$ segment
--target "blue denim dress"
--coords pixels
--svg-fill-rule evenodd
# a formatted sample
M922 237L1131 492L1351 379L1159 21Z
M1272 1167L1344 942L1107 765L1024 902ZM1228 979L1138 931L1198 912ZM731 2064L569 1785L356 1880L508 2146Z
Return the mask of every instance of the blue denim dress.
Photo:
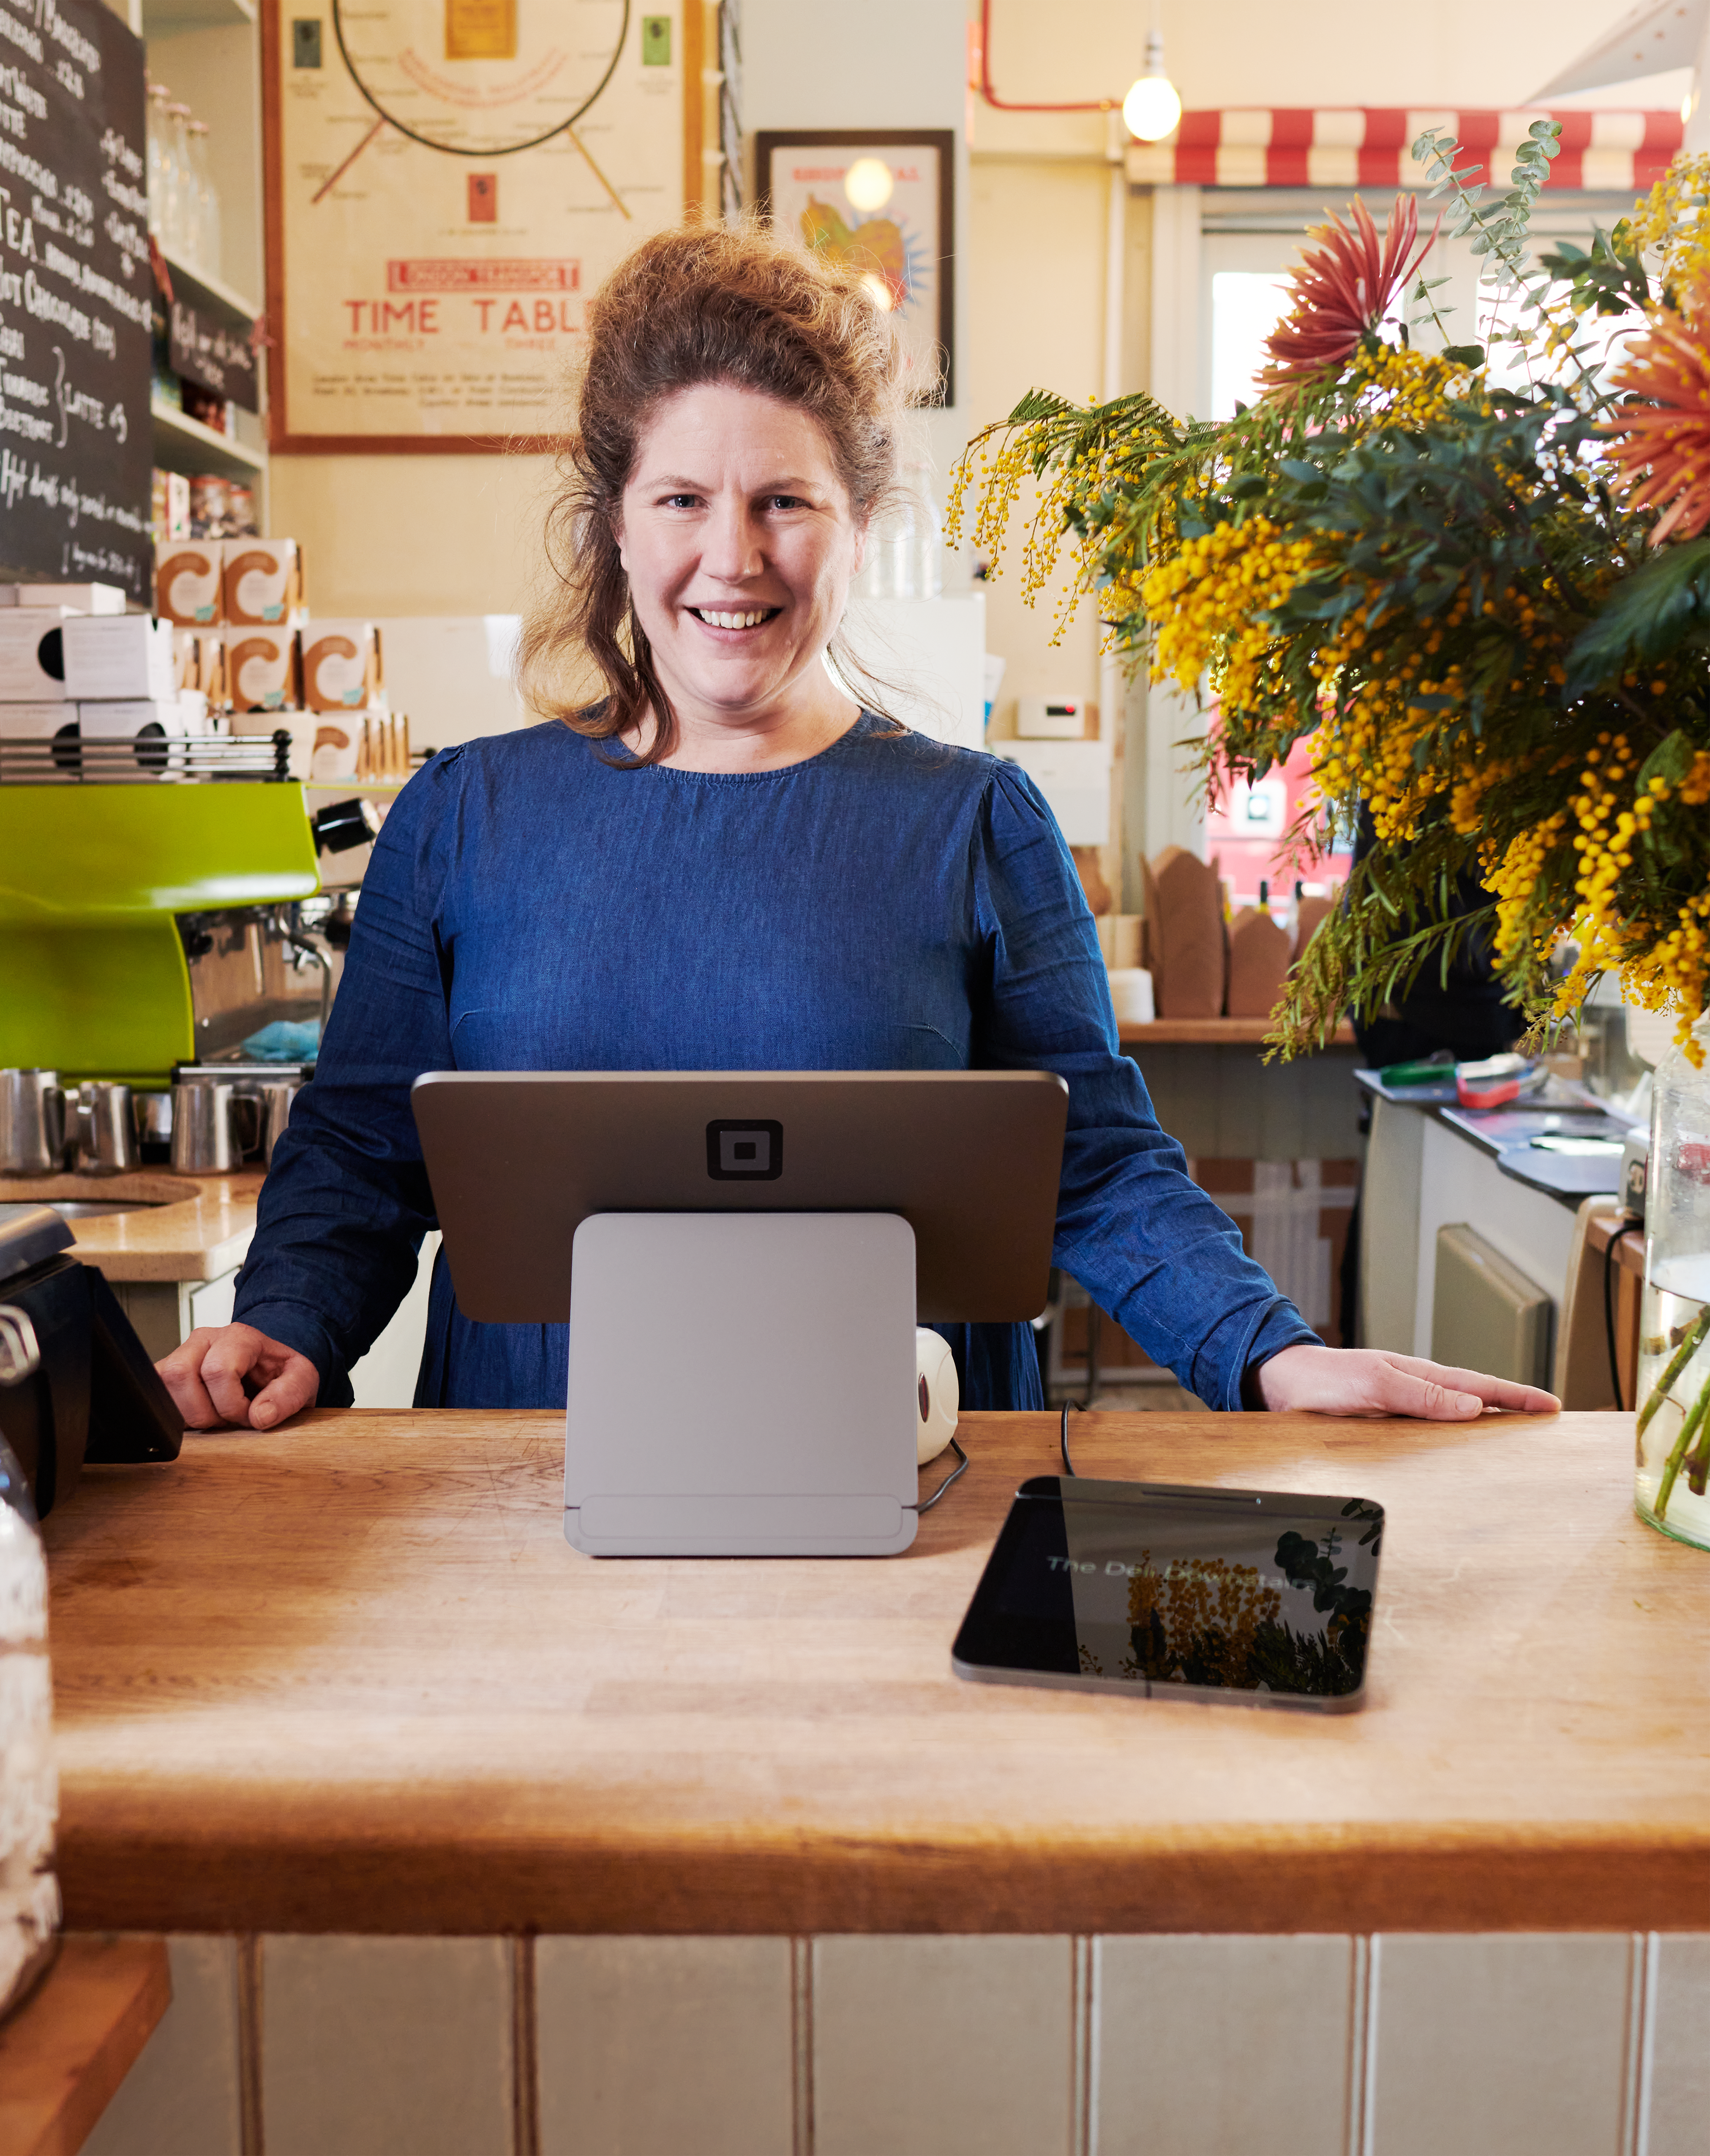
M321 1371L323 1406L349 1401L348 1374L408 1291L434 1210L408 1100L424 1070L934 1070L1043 1068L1061 1074L1070 1091L1055 1257L1157 1359L1211 1407L1238 1408L1244 1371L1286 1346L1317 1337L1242 1246L1230 1219L1189 1180L1181 1147L1159 1128L1137 1068L1120 1052L1096 932L1071 857L1043 798L1019 770L987 755L947 748L865 715L833 747L794 767L717 775L625 764L557 722L442 752L408 783L387 820L365 880L344 975L312 1084L298 1099L262 1193L257 1232L238 1285L236 1317L306 1354ZM443 1256L434 1268L418 1406L560 1408L567 1397L567 1327L481 1325L460 1313ZM1041 1405L1034 1337L1025 1325L947 1327L968 1408Z

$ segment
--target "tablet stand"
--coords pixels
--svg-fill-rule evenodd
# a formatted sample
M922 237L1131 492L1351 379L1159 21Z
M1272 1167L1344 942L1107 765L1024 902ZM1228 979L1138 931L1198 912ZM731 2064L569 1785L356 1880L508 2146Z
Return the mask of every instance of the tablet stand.
M577 1548L598 1555L879 1555L906 1549L917 1531L915 1236L908 1223L892 1213L636 1213L593 1214L576 1229L573 1251L565 1478L566 1537Z

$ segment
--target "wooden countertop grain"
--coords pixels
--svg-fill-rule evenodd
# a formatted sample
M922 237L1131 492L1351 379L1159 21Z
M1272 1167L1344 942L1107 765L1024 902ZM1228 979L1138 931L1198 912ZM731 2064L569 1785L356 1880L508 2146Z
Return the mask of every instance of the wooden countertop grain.
M220 1175L183 1175L170 1170L140 1170L103 1178L68 1174L34 1178L0 1178L0 1201L54 1204L58 1200L100 1202L133 1199L146 1201L137 1210L69 1220L76 1239L69 1254L97 1266L110 1281L173 1281L215 1279L241 1264L252 1239L264 1170L256 1167Z
M1055 1416L968 1415L969 1469L903 1557L874 1560L591 1560L562 1539L562 1417L552 1413L326 1413L269 1435L191 1435L174 1467L87 1470L77 1497L47 1521L62 1788L60 1871L71 1928L211 1931L722 1933L1710 1929L1710 1557L1659 1536L1633 1517L1631 1417L1495 1418L1463 1427L1262 1415L1081 1415L1072 1426L1081 1472L1366 1496L1389 1510L1366 1709L1332 1717L971 1684L951 1674L950 1643L1016 1483L1056 1466Z

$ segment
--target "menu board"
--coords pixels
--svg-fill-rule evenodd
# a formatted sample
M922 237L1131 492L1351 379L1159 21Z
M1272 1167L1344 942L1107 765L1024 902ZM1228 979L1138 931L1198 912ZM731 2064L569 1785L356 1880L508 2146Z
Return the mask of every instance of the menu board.
M684 8L644 14L624 0L270 0L263 14L269 185L269 326L277 350L270 377L275 449L498 449L562 431L566 367L577 351L588 297L642 238L680 222L685 199Z
M260 410L253 320L176 264L170 270L171 305L161 307L172 372L254 413Z
M143 45L100 0L0 0L0 572L32 579L109 582L141 598L151 588L150 502L151 442L149 407L151 292L146 192Z

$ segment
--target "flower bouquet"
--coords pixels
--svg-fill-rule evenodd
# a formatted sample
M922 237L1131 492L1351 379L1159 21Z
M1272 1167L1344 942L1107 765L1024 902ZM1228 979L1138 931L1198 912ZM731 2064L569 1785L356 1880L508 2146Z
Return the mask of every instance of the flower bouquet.
M1638 1509L1665 1531L1710 1547L1710 1022L1702 1022L1710 968L1710 159L1684 157L1613 231L1533 257L1527 231L1560 130L1536 122L1500 200L1470 183L1452 139L1430 130L1414 146L1455 232L1485 259L1476 337L1456 341L1429 257L1443 219L1422 239L1414 197L1399 198L1380 235L1362 203L1312 234L1253 403L1223 423L1179 422L1143 394L1084 408L1040 391L973 441L958 466L950 522L999 558L1025 481L1040 488L1022 552L1030 598L1071 550L1066 613L1096 593L1108 638L1153 676L1215 701L1216 724L1193 748L1212 792L1231 773L1257 778L1306 741L1317 788L1289 837L1299 860L1363 814L1368 834L1342 897L1297 962L1273 1017L1272 1051L1286 1055L1322 1042L1347 1009L1369 1019L1478 936L1510 998L1541 1033L1573 1017L1597 976L1613 970L1630 1002L1674 1012L1679 1045L1657 1074L1646 1284L1641 1321Z
M1513 1002L1545 1026L1574 1014L1596 975L1614 969L1631 1002L1674 1009L1690 1057L1710 967L1710 159L1683 159L1613 232L1533 258L1527 223L1559 146L1557 122L1534 123L1507 192L1492 201L1456 167L1457 144L1433 130L1415 144L1458 234L1486 259L1478 341L1454 341L1412 195L1399 196L1380 235L1362 203L1312 234L1255 402L1224 423L1179 422L1144 394L1084 407L1039 391L974 439L958 467L950 523L999 558L1025 480L1041 490L1024 543L1023 584L1030 598L1072 550L1066 613L1096 593L1108 638L1159 680L1215 699L1216 725L1194 748L1212 791L1233 773L1256 778L1307 739L1317 787L1290 838L1300 859L1365 809L1374 841L1289 978L1271 1039L1285 1056L1323 1041L1348 1008L1369 1017L1478 935ZM1610 331L1630 331L1623 356L1605 365Z

